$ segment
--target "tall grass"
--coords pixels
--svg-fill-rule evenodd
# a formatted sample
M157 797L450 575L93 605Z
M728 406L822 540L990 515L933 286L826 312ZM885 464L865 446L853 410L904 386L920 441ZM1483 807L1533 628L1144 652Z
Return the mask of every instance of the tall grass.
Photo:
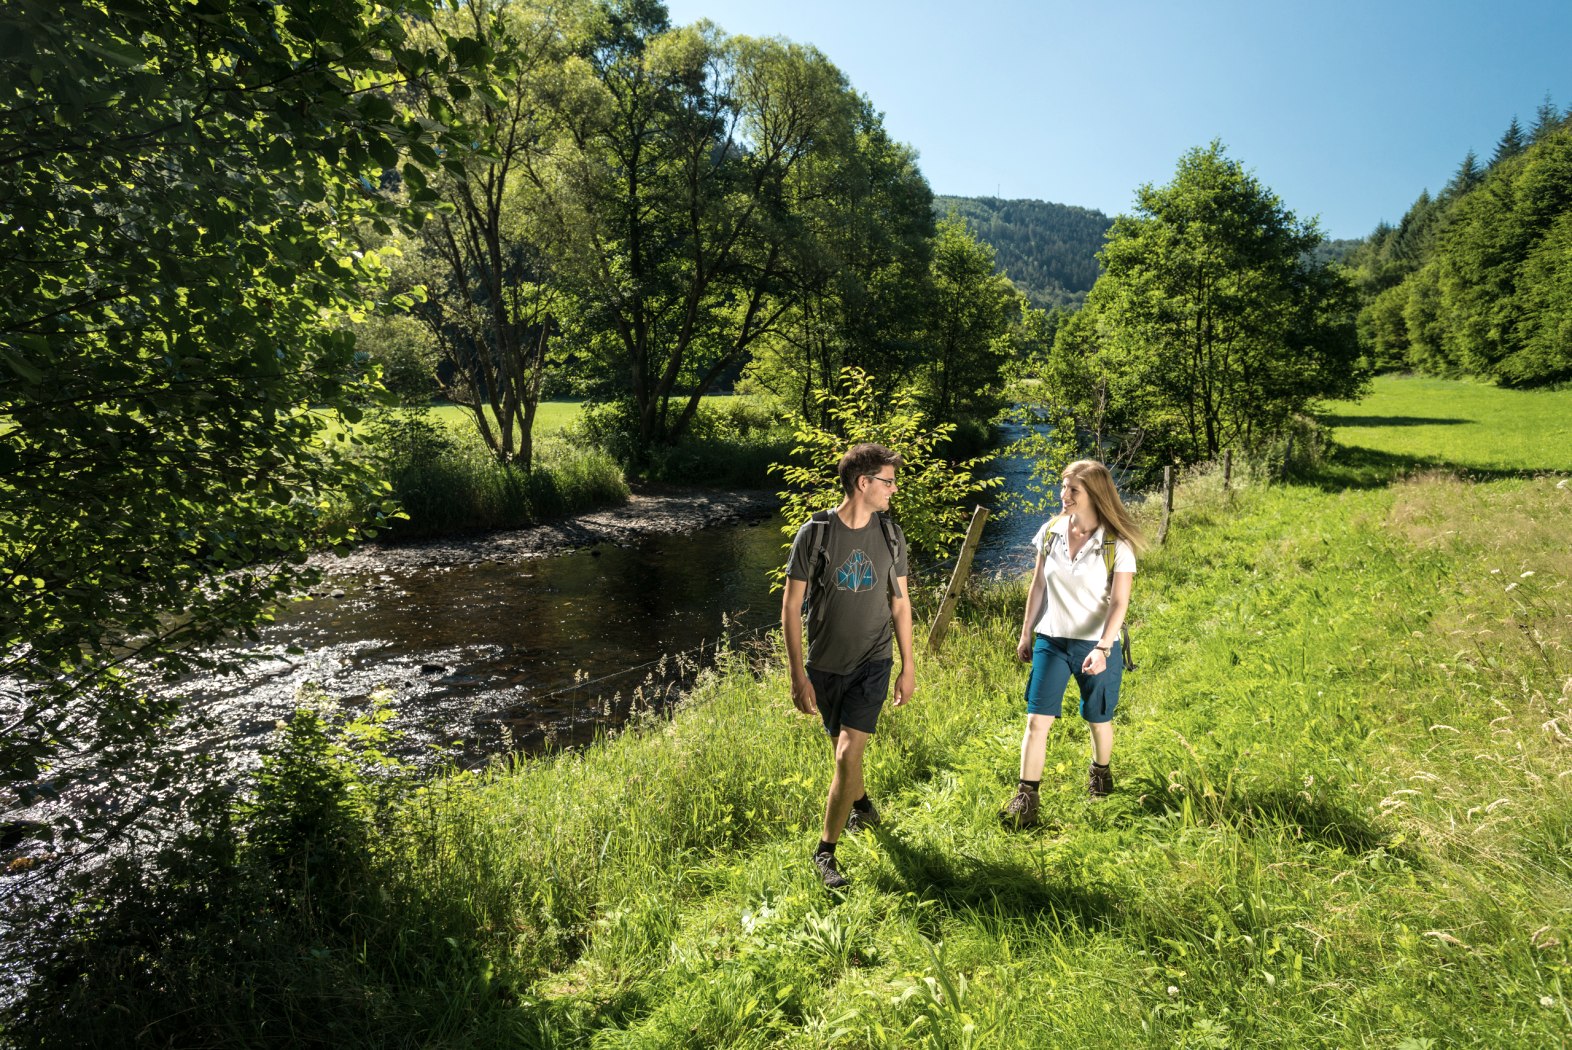
M381 457L392 495L407 517L391 522L385 534L400 538L445 534L459 531L519 527L626 501L629 491L621 470L603 451L575 446L560 435L539 439L531 469L498 462L475 436L414 413L398 413L371 424L372 445Z
M1385 487L1330 493L1313 484L1226 491L1204 477L1181 489L1168 543L1142 561L1133 601L1142 668L1128 677L1116 727L1114 796L1085 800L1086 731L1071 716L1052 732L1042 793L1047 828L1012 834L997 820L1014 780L1024 672L1012 654L1023 588L998 584L969 596L941 655L922 659L915 702L883 717L866 773L887 825L841 846L850 892L826 894L809 862L830 767L817 721L795 716L777 654L732 652L669 720L650 716L584 750L434 782L396 809L376 840L385 859L361 874L356 907L312 928L312 942L228 963L238 1000L188 1002L181 1016L164 1015L156 996L118 1000L112 985L78 1002L77 1022L184 1043L199 1021L222 1013L228 1045L260 1045L281 1030L300 1043L547 1047L1558 1046L1572 1036L1572 621L1569 487L1548 479L1472 483L1430 474ZM241 917L214 916L212 937L235 938ZM274 907L302 908L299 892Z

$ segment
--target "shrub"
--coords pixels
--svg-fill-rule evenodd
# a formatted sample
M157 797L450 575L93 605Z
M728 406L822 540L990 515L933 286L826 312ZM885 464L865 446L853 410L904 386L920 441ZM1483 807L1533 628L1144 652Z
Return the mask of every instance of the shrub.
M354 717L321 703L300 708L279 733L248 796L175 837L151 861L124 854L97 874L74 914L56 924L34 981L7 1013L5 1035L10 1046L271 1045L288 1031L291 1045L343 1045L414 1021L407 1002L394 1007L380 990L394 971L411 963L397 952L398 936L416 924L398 916L392 823L413 786L408 767L387 753L398 741L389 707L375 701L368 712Z
M874 389L872 379L859 369L847 368L840 375L840 393L825 391L818 396L833 430L818 426L800 417L796 418L796 463L781 462L771 468L789 486L781 495L786 523L782 529L790 538L812 513L839 504L843 495L835 467L849 446L865 442L880 443L902 456L898 488L890 507L913 549L944 557L965 536L963 500L1001 482L999 478L978 479L973 475L985 461L980 458L950 464L941 455L955 424L929 424L908 392L886 396ZM784 567L775 575L778 582L784 578Z
M548 439L537 444L535 465L529 470L513 464L499 464L475 436L455 433L431 419L422 411L398 411L378 417L371 425L373 446L383 465L384 474L405 516L386 530L393 537L425 536L474 529L514 528L625 501L628 494L627 484L615 462L601 450Z
M740 395L705 398L686 433L673 445L641 448L634 437L635 429L630 417L632 406L621 401L588 408L568 431L569 440L602 449L626 470L645 480L722 487L761 487L769 484L769 465L785 458L793 441L790 426L775 415L763 399Z

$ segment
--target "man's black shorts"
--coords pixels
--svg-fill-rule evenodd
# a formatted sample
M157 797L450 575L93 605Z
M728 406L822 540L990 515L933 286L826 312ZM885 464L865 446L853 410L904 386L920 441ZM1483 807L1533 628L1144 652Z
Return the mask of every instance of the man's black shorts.
M842 725L872 735L887 695L893 660L869 660L846 675L824 672L808 667L807 672L815 693L817 705L827 733L833 738L838 736Z

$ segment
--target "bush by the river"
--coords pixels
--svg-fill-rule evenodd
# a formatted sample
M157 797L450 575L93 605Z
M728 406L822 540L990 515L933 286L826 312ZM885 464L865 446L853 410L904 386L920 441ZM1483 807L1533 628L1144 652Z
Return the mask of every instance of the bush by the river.
M394 537L428 536L466 530L522 527L627 501L629 490L621 469L611 457L599 449L550 435L538 440L532 468L499 463L473 434L451 427L421 411L400 411L377 418L368 429L372 448L384 465L384 474L407 518L390 522L383 534Z
M636 429L625 417L632 409L630 404L614 403L589 408L565 430L571 440L603 449L631 474L645 480L714 487L765 488L776 483L769 473L770 464L786 459L793 445L793 433L764 399L744 395L704 398L687 432L672 445L640 449L630 436Z

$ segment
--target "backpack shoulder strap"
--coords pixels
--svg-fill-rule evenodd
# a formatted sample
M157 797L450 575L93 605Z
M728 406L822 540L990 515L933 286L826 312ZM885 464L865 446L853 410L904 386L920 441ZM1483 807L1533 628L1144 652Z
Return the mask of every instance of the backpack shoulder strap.
M885 512L877 512L877 516L892 559L892 565L887 583L891 598L901 597L895 574L895 568L899 558L902 535L900 528Z
M1050 517L1044 529L1044 535L1042 547L1039 553L1046 553L1050 540L1050 534L1057 523L1067 516L1061 512Z
M827 563L829 540L831 528L831 511L822 509L811 516L809 522L813 527L811 555L809 560L808 583L804 598L805 604L810 601L814 592L825 580L824 568Z

